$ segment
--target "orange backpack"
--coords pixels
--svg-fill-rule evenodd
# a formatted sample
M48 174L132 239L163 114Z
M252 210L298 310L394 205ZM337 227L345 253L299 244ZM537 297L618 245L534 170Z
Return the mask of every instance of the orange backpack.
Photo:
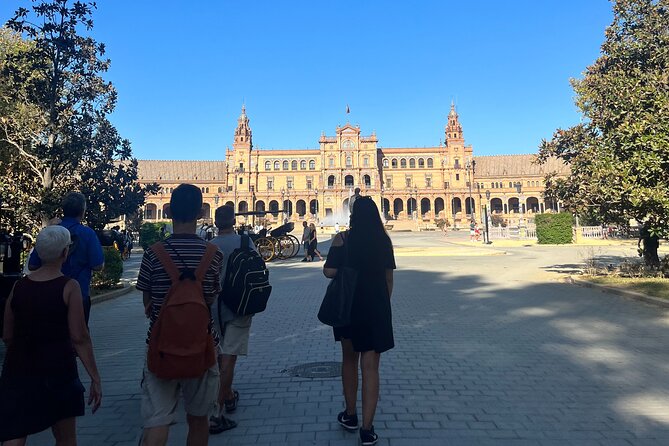
M208 242L205 254L194 273L190 270L179 271L161 241L150 246L171 279L171 285L165 298L158 317L152 327L147 356L148 369L159 378L166 380L196 378L203 376L206 371L216 363L215 351L213 337L209 330L209 324L211 316L209 308L204 299L202 281L218 248Z

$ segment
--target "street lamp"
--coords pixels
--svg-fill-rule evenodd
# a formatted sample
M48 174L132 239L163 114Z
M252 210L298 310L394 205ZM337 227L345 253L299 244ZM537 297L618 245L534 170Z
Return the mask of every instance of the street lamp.
M471 220L475 220L475 210L472 201L472 185L473 175L475 172L475 168L476 160L467 160L466 164L466 168L468 177L469 193L469 203L471 218Z
M318 198L319 192L317 187L315 190L315 201L316 199L315 206L315 217L317 222L319 222L318 212L319 204Z
M490 202L491 192L487 189L485 193L486 199L486 204L484 209L485 221L485 227L486 239L485 244L491 244L490 238L489 227L490 221L489 223L491 210L490 207Z
M385 224L386 216L385 218L384 204L384 200L383 196L384 188L382 185L380 189L381 207L382 220L383 218L384 222Z
M418 209L419 209L417 200L418 196L418 189L415 185L414 188L414 200L415 206L413 217L415 221L417 218Z
M217 193L214 197L214 201L216 206L218 206L219 201L220 199L220 197Z
M519 210L520 214L519 221L519 232L521 227L524 223L524 208L523 204L522 187L522 182L516 182L515 186L516 190L519 195Z
M286 192L284 188L280 188L282 189L280 190L282 199L281 202L283 218L282 221L284 224L286 221L285 196Z

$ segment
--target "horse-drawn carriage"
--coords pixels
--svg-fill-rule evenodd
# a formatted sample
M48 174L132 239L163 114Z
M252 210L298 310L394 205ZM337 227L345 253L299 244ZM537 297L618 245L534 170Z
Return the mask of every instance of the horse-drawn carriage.
M249 234L263 260L268 261L275 259L287 259L296 256L299 251L300 241L294 236L288 233L294 230L294 222L289 222L271 230L265 229L261 230L258 234L250 233L250 226L242 226L237 230ZM237 213L236 215L248 215L265 216L267 212L265 211ZM282 211L273 211L277 213Z

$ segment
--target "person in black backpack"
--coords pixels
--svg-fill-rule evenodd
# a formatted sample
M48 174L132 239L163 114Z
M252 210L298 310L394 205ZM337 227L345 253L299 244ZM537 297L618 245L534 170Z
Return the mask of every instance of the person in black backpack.
M236 422L223 416L223 412L231 413L236 410L240 394L232 387L237 356L247 354L251 323L253 314L263 310L272 287L268 283L268 273L250 238L246 235L240 235L234 232L235 215L233 206L225 205L215 211L215 224L218 229L218 236L211 240L223 252L224 258L221 274L222 290L217 303L211 308L221 339L219 350L219 361L221 376L219 399L219 416L210 418L210 434L216 434L235 427ZM239 279L243 277L250 278L255 277L254 282Z

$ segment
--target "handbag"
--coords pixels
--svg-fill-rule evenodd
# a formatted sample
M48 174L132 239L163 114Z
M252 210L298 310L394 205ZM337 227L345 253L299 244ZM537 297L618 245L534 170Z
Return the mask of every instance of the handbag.
M325 324L334 327L344 327L351 324L351 312L358 276L358 270L344 264L337 269L337 273L328 286L318 313L318 319ZM344 263L348 262L348 243L344 237L344 246L345 250Z

